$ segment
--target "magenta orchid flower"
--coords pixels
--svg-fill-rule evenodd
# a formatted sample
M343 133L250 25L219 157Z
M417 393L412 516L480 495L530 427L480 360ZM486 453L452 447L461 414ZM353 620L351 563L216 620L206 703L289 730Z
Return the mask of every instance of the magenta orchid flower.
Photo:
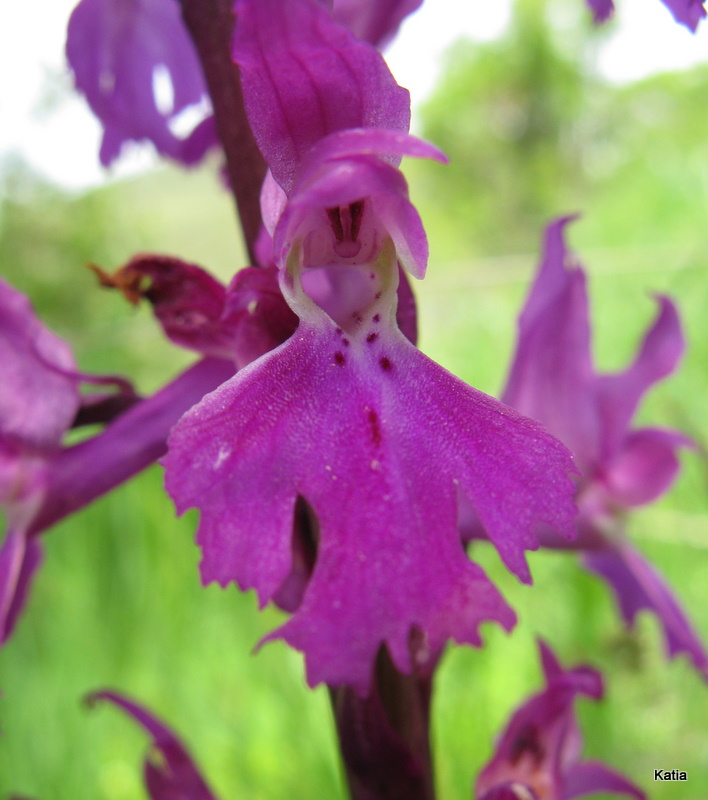
M406 673L433 663L448 638L479 645L479 623L491 619L510 629L515 617L479 567L467 559L457 532L458 493L468 496L510 570L529 580L523 550L537 546L535 526L545 523L572 537L572 462L566 450L534 423L462 383L421 354L400 332L396 319L399 266L422 278L427 260L426 238L397 165L401 155L438 156L433 147L408 137L409 95L396 85L377 50L355 38L311 0L239 0L234 55L241 69L245 104L254 134L273 175L264 196L264 217L272 233L282 292L301 322L293 337L204 399L174 427L165 461L167 488L180 512L199 507L202 580L256 589L262 604L281 597L285 586L298 585L289 598L290 619L273 634L305 653L309 683L347 684L367 693L377 652L385 644L397 668Z
M99 691L86 698L91 707L98 702L109 702L125 712L141 725L152 738L152 747L145 759L143 772L146 789L151 800L216 800L216 796L211 791L186 748L175 733L156 717L141 706L124 696L111 691Z
M706 15L706 11L704 7L704 0L662 0L677 22L695 32L699 23ZM596 23L602 23L609 19L614 13L614 0L586 0Z
M104 128L100 154L101 163L106 167L118 157L124 144L130 141L150 141L160 154L189 165L199 162L209 148L217 144L213 118L209 115L183 138L174 132L175 120L188 108L206 104L206 87L195 49L182 21L179 2L175 0L81 0L72 14L67 31L66 55L74 75L77 89L84 95ZM160 99L157 88L163 79L165 95Z
M476 783L475 796L478 800L566 800L598 792L623 795L640 800L644 800L646 794L624 777L600 763L580 760L582 741L573 707L576 697L583 696L598 700L603 696L602 677L594 669L582 666L564 670L548 646L542 641L539 646L546 684L546 688L526 701L512 716L497 745L494 756L481 772Z
M646 390L675 370L685 347L677 310L667 297L658 297L659 312L632 364L624 372L608 375L597 374L592 362L586 276L565 246L564 230L572 216L553 222L546 231L544 253L538 273L520 318L517 350L502 400L540 421L575 453L583 475L577 494L579 536L570 546L583 551L583 565L603 577L615 591L623 617L629 626L642 608L653 612L662 624L670 657L685 651L701 673L708 676L708 654L665 582L627 541L624 535L624 511L650 503L669 489L680 469L676 450L693 444L687 437L673 431L655 428L631 428L631 420ZM544 545L564 548L569 546L550 533L544 537Z

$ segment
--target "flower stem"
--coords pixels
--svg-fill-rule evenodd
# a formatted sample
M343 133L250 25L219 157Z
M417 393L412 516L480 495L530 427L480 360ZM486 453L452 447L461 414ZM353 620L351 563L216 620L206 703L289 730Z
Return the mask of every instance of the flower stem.
M404 675L397 670L386 649L382 647L376 662L374 685L369 696L363 698L354 690L346 686L330 687L330 693L351 800L435 800L429 733L432 676Z
M254 245L260 228L261 220L259 197L261 185L267 167L253 137L244 108L239 71L231 56L231 43L235 21L232 8L233 0L180 0L183 18L193 40L201 62L212 103L217 131L225 156L227 173L231 190L234 196L246 246L252 264L256 263Z

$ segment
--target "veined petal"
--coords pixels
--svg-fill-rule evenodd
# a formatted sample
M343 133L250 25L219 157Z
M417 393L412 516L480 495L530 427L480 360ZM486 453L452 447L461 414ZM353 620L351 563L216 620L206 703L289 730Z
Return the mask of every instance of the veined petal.
M390 163L397 165L403 156L433 159L445 164L449 160L437 147L428 142L401 131L370 128L355 128L332 133L316 143L304 157L300 169L300 180L304 180L307 173L320 168L321 162L361 155L372 155L385 157Z
M108 701L124 711L140 724L153 739L153 752L148 754L144 763L144 771L145 783L151 800L216 800L215 795L211 792L186 748L174 732L146 709L122 695L109 691L100 691L90 695L87 699L90 705L103 701Z
M0 384L0 439L19 444L31 450L50 451L57 447L76 414L80 404L77 380L66 373L75 373L76 365L69 346L40 322L26 297L4 281L0 280L0 360L4 376Z
M590 470L596 459L600 434L596 399L594 395L594 375L590 347L590 333L585 273L575 263L565 244L564 228L575 217L565 217L554 222L546 228L543 257L537 275L519 319L519 332L516 352L502 400L523 413L539 420L575 453L583 470Z
M651 386L676 370L685 349L685 343L677 309L668 297L658 295L659 310L654 322L647 332L635 360L627 369L619 373L597 377L597 392L602 420L603 454L606 459L617 452L628 429L632 418L643 396Z
M604 470L603 482L614 501L624 507L640 506L650 503L668 491L678 474L681 466L676 451L681 447L695 447L694 443L685 435L669 430L646 428L633 431L624 440L620 450Z
M287 193L291 192L298 166L309 149L318 141L333 132L351 128L380 128L407 131L410 118L410 104L408 92L397 85L380 53L370 45L357 39L331 18L329 13L311 0L236 0L237 22L233 53L241 71L245 107L256 140L276 180Z
M614 592L622 614L628 626L632 626L638 611L647 610L656 615L663 629L668 654L671 659L682 653L686 653L704 678L708 678L708 655L697 634L671 591L662 578L644 559L639 553L624 542L616 547L586 552L583 556L584 565L608 582Z
M566 775L561 800L569 800L590 794L601 793L617 794L635 798L637 800L646 800L646 794L634 784L622 775L598 762L589 761L573 765Z
M467 560L457 534L457 487L469 496L507 565L524 579L529 577L522 551L536 547L535 525L544 521L572 536L572 462L566 450L534 423L462 383L426 358L376 314L363 321L358 335L346 334L333 323L302 324L292 339L240 373L188 413L174 429L165 460L167 487L180 513L194 505L202 510L198 541L203 550L202 573L204 581L237 582L243 589L255 588L263 605L273 597L291 570L293 517L298 496L305 500L318 520L316 563L303 600L293 617L276 634L305 652L310 682L347 683L366 691L375 653L386 642L396 665L407 673L412 666L410 631L420 629L431 653L448 639L479 644L478 623L493 618L510 628L514 616L477 566Z
M357 38L367 41L379 48L383 48L394 38L403 19L416 10L422 5L422 0L335 0L332 13L335 19L354 33Z

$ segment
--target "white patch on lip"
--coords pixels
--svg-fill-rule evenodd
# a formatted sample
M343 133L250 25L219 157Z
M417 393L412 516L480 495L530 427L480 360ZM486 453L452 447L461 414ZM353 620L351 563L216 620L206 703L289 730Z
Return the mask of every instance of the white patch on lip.
M224 462L231 454L231 449L223 445L220 449L215 462L214 463L214 469L219 469Z

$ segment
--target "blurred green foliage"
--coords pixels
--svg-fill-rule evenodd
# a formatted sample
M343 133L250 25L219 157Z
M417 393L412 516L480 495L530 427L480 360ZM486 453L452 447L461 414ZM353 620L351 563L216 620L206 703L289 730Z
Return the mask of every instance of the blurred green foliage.
M515 338L515 319L534 269L542 225L553 215L581 209L587 215L569 231L573 246L589 269L598 365L607 370L624 366L655 310L648 291L668 291L680 305L690 346L682 371L655 390L640 412L640 422L675 427L694 435L701 449L685 454L683 473L671 495L629 519L630 536L674 586L706 639L704 575L708 538L705 406L708 355L705 217L708 206L708 140L701 99L708 90L708 69L657 77L624 88L607 85L591 71L594 34L572 20L554 24L543 3L522 2L508 36L491 44L460 43L452 50L442 83L422 112L422 131L450 155L450 167L422 163L407 166L413 194L432 241L430 274L420 289L421 347L435 359L485 392L499 393ZM276 611L257 612L253 595L199 585L194 513L178 521L161 488L161 469L156 467L60 526L46 538L46 560L19 628L0 656L0 797L12 791L41 800L128 800L144 797L139 768L147 738L119 712L103 705L89 714L79 701L89 691L109 686L141 700L180 732L222 798L337 798L344 797L326 691L305 688L301 657L277 642L252 655L252 647L282 619ZM434 712L434 735L441 800L470 798L472 781L514 705L541 687L533 637L549 639L565 663L589 662L606 672L607 700L579 705L588 758L604 759L652 791L654 767L686 769L690 781L660 786L660 800L703 800L708 779L706 687L683 658L667 664L657 624L644 614L634 632L624 632L607 589L566 554L532 554L535 587L521 587L501 566L492 550L480 545L473 552L517 611L521 622L511 638L487 625L487 648L449 650L439 672ZM47 186L17 165L5 165L0 206L0 262L4 276L30 295L47 323L71 342L85 371L129 373L142 391L152 391L192 359L163 340L147 309L131 309L121 298L98 289L85 263L115 269L138 251L168 252L202 264L226 279L244 263L229 199L218 187L213 168L187 174L168 169L73 198Z

